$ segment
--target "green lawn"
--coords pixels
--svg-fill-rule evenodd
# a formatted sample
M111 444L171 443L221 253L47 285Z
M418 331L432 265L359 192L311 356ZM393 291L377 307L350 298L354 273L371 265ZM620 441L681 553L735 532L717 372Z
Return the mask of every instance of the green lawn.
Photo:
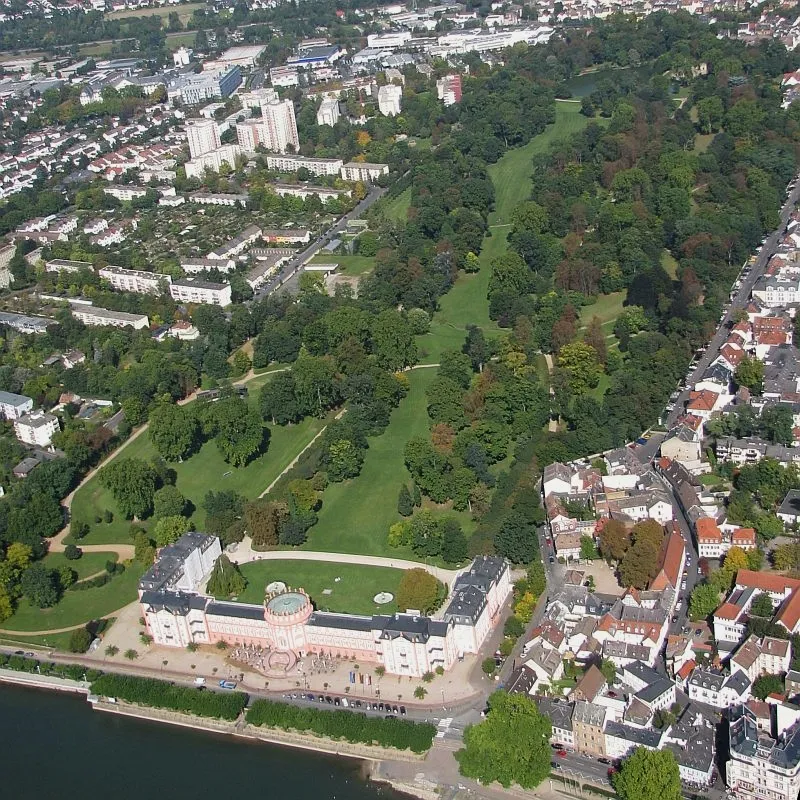
M410 382L410 391L393 413L387 430L379 437L371 438L361 473L357 478L340 483L330 484L324 493L318 522L309 532L309 540L303 547L310 550L405 557L414 556L389 548L386 540L389 526L399 519L396 509L396 499L402 482L410 483L410 476L404 464L403 452L405 444L411 437L427 434L429 422L426 410L426 390L437 374L435 369L423 369L406 373Z
M452 289L440 299L440 310L434 317L430 333L417 339L422 355L421 363L436 363L442 352L452 348L461 349L467 324L479 325L489 336L498 335L497 325L489 319L487 295L492 261L505 252L511 214L516 206L531 195L532 157L547 150L554 142L580 131L589 122L588 118L580 114L580 103L556 102L556 122L524 146L510 150L495 164L487 169L495 187L495 210L489 215L490 235L485 238L480 256L481 267L478 273L460 275Z
M404 223L407 219L407 212L411 204L411 187L408 187L397 196L386 200L382 205L382 209L387 219L399 223Z
M308 593L317 609L343 613L370 615L374 613L394 613L397 609L395 601L380 606L374 603L373 597L380 592L388 592L396 596L398 587L403 571L399 569L312 561L272 560L243 564L240 570L249 583L238 600L247 603L263 603L266 585L273 581L281 581L293 588L302 588Z
M51 569L58 569L63 566L68 566L76 572L79 581L88 577L104 571L108 561L117 562L117 553L95 553L84 553L78 560L68 560L63 553L49 553L43 560L44 565Z
M166 19L173 12L177 13L183 25L191 18L193 11L206 8L205 3L192 3L152 8L142 8L124 9L105 13L105 18L111 20L116 20L134 17L140 17L157 16Z
M13 637L7 636L0 637L0 644L13 647L19 647L24 648L32 646L37 647L46 647L64 651L68 650L71 635L71 631L58 634L37 635L27 636L22 632L17 636Z
M114 577L107 585L83 591L66 591L58 604L52 608L42 609L32 607L24 598L20 600L16 613L2 624L3 629L18 631L41 631L79 625L115 612L136 599L138 581L144 570L139 565L132 565L120 576Z
M598 316L602 324L616 321L616 319L622 310L626 295L626 291L624 291L598 296L597 300L594 304L583 306L580 311L579 319L581 328L587 326L593 317Z
M696 134L694 145L694 153L704 153L708 148L715 137L715 134Z
M660 258L661 265L671 279L675 280L677 277L678 262L677 261L668 250L664 249Z
M339 274L351 276L359 276L373 270L375 263L375 258L355 255L345 255L332 254L328 255L318 255L313 258L311 263L337 263L340 265Z
M171 464L177 475L176 486L196 506L192 519L198 529L202 529L205 519L205 513L201 506L205 494L210 490L234 490L249 499L257 498L308 443L325 424L325 420L307 418L295 426L270 426L270 439L267 451L243 468L235 468L225 462L213 441L206 442L197 453L185 462ZM102 487L96 476L77 492L72 504L72 518L89 522L92 531L80 542L87 544L120 543L130 542L129 531L131 523L122 517L111 494ZM118 458L136 458L150 461L157 454L145 432L128 446ZM109 508L115 516L111 523L94 523L95 516Z

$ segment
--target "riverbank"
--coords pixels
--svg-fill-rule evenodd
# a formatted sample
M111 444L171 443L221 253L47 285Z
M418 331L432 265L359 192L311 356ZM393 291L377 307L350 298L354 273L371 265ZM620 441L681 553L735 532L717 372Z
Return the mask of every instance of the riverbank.
M54 691L85 695L89 695L89 683L84 681L75 681L68 679L9 670L0 668L0 683Z

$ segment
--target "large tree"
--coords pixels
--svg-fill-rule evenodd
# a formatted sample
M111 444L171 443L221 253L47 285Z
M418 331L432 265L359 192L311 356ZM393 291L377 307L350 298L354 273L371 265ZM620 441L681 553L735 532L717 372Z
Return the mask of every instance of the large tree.
M430 573L426 570L421 568L415 568L405 571L398 587L397 596L397 607L403 611L410 609L418 610L425 614L429 613L434 610L441 598L439 581Z
M58 602L59 596L57 577L57 573L53 570L47 568L41 563L32 564L21 576L21 590L32 606L39 608L46 608L54 606Z
M464 737L465 748L455 753L461 773L486 785L496 781L506 787L516 784L525 789L534 789L549 775L552 753L549 740L552 730L550 720L539 712L533 699L523 694L498 691L491 695L488 701L490 712L482 723L465 728Z
M207 584L206 591L213 596L220 599L227 599L241 594L247 583L236 565L232 563L226 554L222 554L217 560L212 571Z
M243 467L256 455L261 451L269 434L258 411L239 397L231 397L218 401L213 414L216 431L215 439L218 449L226 461L236 467Z
M690 619L696 621L703 620L710 616L720 604L720 592L717 586L711 583L703 583L696 586L693 590L690 597L689 612Z
M506 515L494 540L496 550L498 554L507 558L514 563L528 564L532 561L536 552L537 544L534 529L522 513L511 511Z
M671 750L665 749L654 751L639 746L623 763L620 769L612 778L613 786L621 800L651 800L655 798L662 800L681 800L681 786L678 765Z
M189 406L185 407L168 403L162 403L150 412L149 423L149 437L159 455L168 461L181 461L191 454L197 443L199 432L198 421L193 409Z
M630 545L630 540L628 532L623 523L618 520L608 519L603 526L599 535L599 548L601 553L604 558L618 561L622 559Z
M117 459L102 469L99 474L100 483L111 492L118 506L126 518L145 518L152 512L156 483L156 473L152 466L138 459Z

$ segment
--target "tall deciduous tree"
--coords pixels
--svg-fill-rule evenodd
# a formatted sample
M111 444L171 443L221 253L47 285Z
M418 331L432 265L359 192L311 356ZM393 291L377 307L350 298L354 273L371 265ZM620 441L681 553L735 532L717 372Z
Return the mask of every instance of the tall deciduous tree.
M249 460L261 451L268 436L268 432L259 413L240 397L230 397L216 403L214 418L216 429L215 443L226 461L237 467L244 467Z
M150 415L149 434L150 439L158 453L168 461L181 461L189 455L197 444L199 429L197 418L192 408L165 403L154 408Z
M421 568L416 568L405 571L398 587L397 596L397 602L398 608L404 611L408 609L418 610L425 614L429 613L435 609L440 597L440 585L438 580L426 570Z
M525 789L533 789L547 777L550 771L551 756L550 739L552 728L550 721L540 713L533 699L523 694L510 694L499 690L489 697L490 712L484 721L476 725L467 727L464 734L465 747L456 754L461 773L486 785L496 781L506 787L516 784Z
M654 751L639 746L628 759L624 761L619 772L615 773L612 779L613 786L621 800L651 800L655 798L662 800L681 800L681 786L678 765L671 750L665 749Z
M117 459L102 469L99 474L100 483L111 492L121 511L126 518L145 518L152 512L156 481L156 473L152 466L143 461L136 459Z
M216 561L206 588L207 592L217 598L226 599L241 594L247 583L236 565L231 562L227 555L223 553Z

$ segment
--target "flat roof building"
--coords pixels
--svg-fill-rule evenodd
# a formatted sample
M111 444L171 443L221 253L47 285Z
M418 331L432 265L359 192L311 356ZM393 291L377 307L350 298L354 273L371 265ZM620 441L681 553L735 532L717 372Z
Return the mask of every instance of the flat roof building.
M71 308L71 313L73 317L88 326L132 327L137 330L149 327L149 318L145 315L120 312L93 306L80 306Z

